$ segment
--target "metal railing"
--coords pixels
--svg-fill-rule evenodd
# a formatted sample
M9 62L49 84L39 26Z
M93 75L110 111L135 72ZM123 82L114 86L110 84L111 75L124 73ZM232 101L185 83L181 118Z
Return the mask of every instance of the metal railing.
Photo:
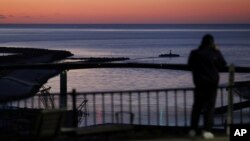
M37 69L52 69L61 70L60 77L60 94L48 94L45 92L24 100L8 102L9 103L0 103L0 132L9 128L13 128L13 122L17 122L28 119L30 123L35 119L37 114L41 109L52 108L58 109L61 108L67 109L68 116L66 121L69 121L69 126L80 127L101 124L116 123L142 125L169 126L184 127L188 127L190 122L190 118L193 101L194 88L165 89L143 90L120 91L100 92L77 92L74 90L67 94L67 70L93 68L141 68L164 69L185 70L189 70L188 65L174 64L149 64L127 63L79 63L63 63L61 64L39 64L17 65L0 66L1 70ZM215 123L214 126L222 128L227 126L227 133L229 134L230 123L241 124L250 123L250 100L241 95L238 90L239 88L234 85L234 72L250 73L250 67L235 67L232 65L221 70L224 72L229 72L229 87L219 87L216 103L216 109L214 118ZM246 86L249 96L250 86ZM27 122L25 122L20 126L27 126ZM66 127L68 124L64 123Z
M189 126L190 117L193 100L193 88L179 88L177 89L164 89L142 90L120 91L98 92L86 92L82 93L73 91L72 93L68 93L67 98L67 110L73 111L73 115L71 119L76 127L89 126L98 124L117 123L129 124L144 125L171 126ZM47 107L43 102L44 102L46 98L54 100L54 108L60 108L59 94L50 94L50 96L42 95L37 95L28 99L2 104L1 109L43 109ZM245 99L238 95L233 94L232 117L233 122L239 124L250 123L250 103L249 99ZM231 87L219 87L216 104L215 126L224 127L227 119L228 91ZM236 91L237 87L233 89Z
M79 93L75 94L75 97L79 103L78 99L88 99L88 110L89 116L85 118L83 122L78 126L86 126L98 124L113 123L120 123L131 124L146 125L169 126L189 126L190 117L193 101L193 88L182 88L178 89L167 89L149 90L127 91L96 92L83 93ZM225 126L227 118L228 91L228 87L220 87L218 90L218 94L216 104L215 126ZM246 100L239 96L235 95L234 96L235 111L232 114L234 123L242 124L246 123L250 123L249 117L250 113L249 100ZM116 117L120 115L118 114L123 114L119 117Z

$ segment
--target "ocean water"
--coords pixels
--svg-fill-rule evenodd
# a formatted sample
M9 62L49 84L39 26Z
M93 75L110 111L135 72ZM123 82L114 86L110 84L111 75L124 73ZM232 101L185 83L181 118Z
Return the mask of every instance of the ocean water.
M0 46L15 47L21 47L42 48L62 50L68 50L75 54L76 57L128 57L131 59L126 62L161 63L172 63L185 64L191 50L199 46L202 36L207 33L214 35L216 44L221 50L229 65L232 63L238 66L250 67L250 25L236 24L226 25L222 24L218 25L176 25L171 25L0 25ZM79 91L123 90L144 89L166 88L193 87L191 73L186 71L151 69L83 69L81 70L72 70L68 71L68 90L75 88ZM47 85L52 86L52 92L59 92L59 77L54 77L48 81ZM158 54L167 53L170 51L181 55L177 58L158 58ZM244 81L250 79L250 75L246 74L236 73L236 81ZM228 78L228 73L221 73L221 85L227 84Z

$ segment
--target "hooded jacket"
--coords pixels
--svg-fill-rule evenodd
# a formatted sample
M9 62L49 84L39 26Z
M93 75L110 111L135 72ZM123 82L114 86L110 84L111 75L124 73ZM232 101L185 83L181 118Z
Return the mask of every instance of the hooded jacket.
M191 51L188 61L188 65L191 70L193 75L193 79L195 86L218 86L219 80L219 69L225 66L226 64L226 62L220 51L214 48L201 46L197 49Z

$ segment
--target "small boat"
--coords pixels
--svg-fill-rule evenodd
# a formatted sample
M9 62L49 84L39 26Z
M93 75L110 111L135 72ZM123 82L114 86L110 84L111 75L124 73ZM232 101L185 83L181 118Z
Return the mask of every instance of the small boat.
M180 57L180 55L178 54L172 54L171 49L170 52L167 54L160 54L159 57Z

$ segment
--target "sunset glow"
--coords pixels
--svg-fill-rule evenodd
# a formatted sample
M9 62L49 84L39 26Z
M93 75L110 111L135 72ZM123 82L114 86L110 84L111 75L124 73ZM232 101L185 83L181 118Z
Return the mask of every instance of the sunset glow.
M0 0L0 23L161 23L233 23L250 23L250 0Z

